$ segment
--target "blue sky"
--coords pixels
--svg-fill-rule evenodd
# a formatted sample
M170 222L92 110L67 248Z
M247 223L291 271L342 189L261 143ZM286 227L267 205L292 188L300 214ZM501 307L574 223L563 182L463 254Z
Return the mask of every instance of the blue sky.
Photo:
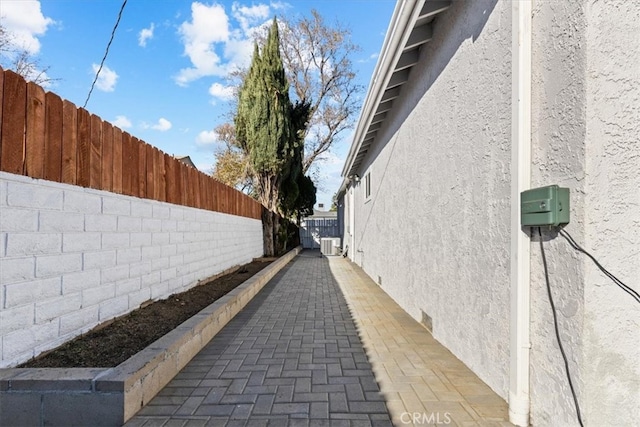
M211 130L228 119L230 112L228 81L224 78L233 67L248 65L252 48L251 31L271 21L274 15L291 18L309 14L313 7L330 23L338 22L352 31L352 41L363 49L352 58L359 83L367 87L395 5L395 0L296 0L272 2L157 0L128 0L105 64L87 107L89 111L170 154L189 155L200 170L209 172L215 160L214 153L218 145ZM0 19L15 41L30 51L41 64L49 67L48 76L57 80L46 88L81 107L84 103L122 4L122 0L1 0ZM340 171L351 141L352 133L347 133L320 165L321 187L317 201L329 206L332 195L340 185Z

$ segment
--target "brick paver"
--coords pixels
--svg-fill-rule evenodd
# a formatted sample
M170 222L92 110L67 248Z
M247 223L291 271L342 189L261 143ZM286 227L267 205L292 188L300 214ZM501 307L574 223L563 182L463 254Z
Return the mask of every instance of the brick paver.
M284 269L146 406L125 426L298 426L349 426L396 425L509 426L506 403L416 321L405 312L358 267L341 257L321 258L317 252L305 251Z
M370 363L395 425L443 425L500 427L513 426L508 421L508 410L506 402L492 390L448 350L432 337L430 333L408 314L358 267L340 258L328 258L331 271L343 293L355 320Z
M304 252L277 275L154 399L125 425L130 426L263 426L267 425L336 426L391 426L390 417L342 292L331 272L327 258L320 257L318 252Z

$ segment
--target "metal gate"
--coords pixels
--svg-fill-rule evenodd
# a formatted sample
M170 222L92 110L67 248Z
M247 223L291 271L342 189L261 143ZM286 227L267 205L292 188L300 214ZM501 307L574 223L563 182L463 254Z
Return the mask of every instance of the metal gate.
M330 219L324 218L308 218L303 220L300 229L300 237L303 248L308 249L320 249L320 239L324 237L339 237L339 228L338 221L335 217Z

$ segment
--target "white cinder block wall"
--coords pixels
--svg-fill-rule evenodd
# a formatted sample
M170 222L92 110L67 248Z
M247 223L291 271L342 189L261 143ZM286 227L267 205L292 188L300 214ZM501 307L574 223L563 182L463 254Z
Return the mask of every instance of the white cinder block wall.
M194 286L199 281L233 266L248 262L263 254L262 226L260 220L219 213L25 177L0 172L0 368L13 366L56 346L104 321L137 309L144 301L161 299Z

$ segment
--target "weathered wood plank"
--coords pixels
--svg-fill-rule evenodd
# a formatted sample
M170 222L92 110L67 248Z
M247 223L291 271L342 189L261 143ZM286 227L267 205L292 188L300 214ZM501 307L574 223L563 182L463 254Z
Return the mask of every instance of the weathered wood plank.
M179 166L180 174L180 183L181 193L180 191L181 199L180 204L186 206L190 206L189 204L191 199L188 184L188 177L189 167L182 162L178 162L177 165Z
M20 175L24 175L24 154L26 114L27 85L24 79L17 74L11 71L4 71L3 96L3 119L1 124L0 161L0 170Z
M189 186L190 194L191 197L190 206L194 207L198 207L197 202L197 195L198 187L196 184L196 180L197 178L195 169L191 167L186 167L189 171L188 177L188 181L187 185Z
M102 151L101 180L101 189L107 191L112 191L113 177L113 125L105 120L102 124Z
M206 189L205 189L207 196L207 209L212 210L213 210L213 179L209 176L207 176L206 183Z
M45 93L43 88L32 82L27 82L27 104L26 115L25 138L25 175L35 178L44 178L45 140Z
M200 178L200 182L201 204L201 208L209 211L209 207L208 203L209 203L207 190L208 178L206 174L202 173L199 174Z
M176 191L175 173L175 169L172 157L165 153L164 154L164 159L165 181L165 201L175 204L177 196Z
M46 118L45 127L45 143L44 178L51 181L58 182L62 182L62 149L63 127L63 101L59 96L48 91L45 96L45 114Z
M79 108L77 115L77 138L78 136L77 145L77 184L84 187L89 187L91 180L91 120L90 113L83 108Z
M154 158L154 147L146 143L142 143L144 146L146 162L146 188L145 197L149 199L156 200L154 192L155 188L155 180L156 174Z
M78 148L77 117L77 107L72 103L63 99L63 115L62 138L62 175L61 179L63 183L71 184L73 185L77 184L77 152Z
M137 176L134 176L135 181L134 186L137 186L137 189L134 195L141 198L145 198L147 181L146 176L146 146L147 144L137 138L133 137L131 138L134 143L134 151L138 151L137 162L137 166L135 170L137 171Z
M140 144L138 139L132 135L130 144L131 156L131 164L130 168L131 172L131 194L137 197L141 196L140 195L139 184L140 179L139 172L140 163L139 165L140 157Z
M91 114L90 119L90 187L96 189L101 189L102 181L102 119L95 114Z
M156 148L155 153L155 160L157 176L156 184L157 196L157 200L162 201L167 201L166 194L166 178L165 163L164 158L165 154L161 151Z
M199 208L202 208L202 200L202 195L200 185L200 181L199 177L200 173L197 169L193 169L194 173L193 178L194 183L196 187L195 190L195 206Z
M131 135L127 132L122 132L122 157L123 179L123 194L133 196L133 170L134 164L137 169L137 159L134 163L133 149L132 148Z
M217 211L218 211L218 201L219 195L218 188L218 184L217 180L213 179L212 180L211 184L212 200L212 210Z
M113 128L112 147L112 160L113 164L112 181L112 191L119 194L123 194L123 178L122 155L122 132L119 128L114 126Z

